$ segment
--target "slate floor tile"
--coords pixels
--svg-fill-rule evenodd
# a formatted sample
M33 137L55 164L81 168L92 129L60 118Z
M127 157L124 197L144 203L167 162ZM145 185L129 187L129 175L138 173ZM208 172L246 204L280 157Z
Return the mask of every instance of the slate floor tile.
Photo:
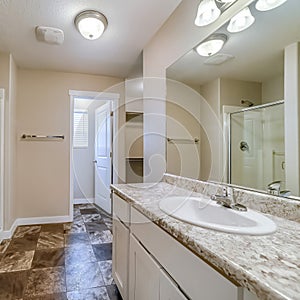
M112 259L112 243L106 243L104 244L92 245L97 261L101 261L110 260Z
M67 295L66 293L56 293L54 294L49 295L35 296L29 296L22 299L24 300L68 300Z
M20 299L24 296L23 295L27 282L28 275L28 271L22 271L20 272L12 272L0 274L0 299Z
M25 297L35 297L37 296L41 297L45 295L51 295L57 293L62 293L66 292L65 270L64 267L55 267L53 268L33 269L30 274L28 278L27 286L25 292Z
M87 208L83 209L80 209L80 211L82 215L87 214L99 214L98 210L95 208Z
M60 233L64 233L64 227L62 223L58 223L60 224L45 224L41 225L41 232L45 232Z
M60 248L64 247L64 234L62 233L57 233L41 232L38 240L37 249L43 249L56 248Z
M65 248L65 264L66 266L71 265L83 263L93 262L97 261L91 245L81 244L74 244L70 246Z
M69 292L67 293L68 297L68 300L110 300L106 289L105 287L97 287L99 288L94 288L78 291Z
M74 206L74 222L55 224L47 224L28 226L21 226L16 229L12 239L3 241L0 245L0 299L23 300L102 300L117 300L122 299L112 277L112 236L111 231L112 221L111 216L92 204L84 204Z
M67 290L70 291L85 289L96 287L104 286L104 283L100 269L97 263L90 262L88 263L74 264L70 265L66 265L66 276Z
M56 249L52 249L36 250L35 253L32 263L32 267L33 269L38 268L46 268L50 267L63 266L65 261L65 259L64 248L60 248Z
M31 235L25 235L24 237L20 238L13 238L10 243L7 249L8 252L15 252L24 251L35 250L37 246L37 242L39 237L39 234L33 234Z
M102 217L98 214L83 214L82 216L83 220L85 223L90 222L94 222L101 221L102 219Z
M30 251L10 252L6 252L0 262L0 273L9 272L19 271L26 270L30 269L31 265L34 255L34 251L32 250Z
M3 240L0 244L0 254L3 254L5 252L9 245L11 240L10 239L7 239Z
M88 233L84 233L86 232L82 233L77 233L65 234L64 239L65 237L65 246L67 247L71 245L78 244L86 244L90 243L89 237Z
M100 269L105 285L112 285L114 282L112 275L112 261L110 260L106 260L108 261L102 261L98 262Z
M34 235L39 233L41 229L41 226L39 225L35 226L19 226L16 230L13 236L13 238L21 238L25 236L26 235Z
M100 232L98 231L94 232L90 232L89 235L90 240L92 244L112 243L113 239L113 237L110 231L111 230L105 230Z
M89 223L85 223L86 228L88 232L100 232L108 229L106 225L102 222L93 222Z
M116 285L114 283L113 285L107 286L106 285L107 290L110 300L122 300L122 298L120 294Z

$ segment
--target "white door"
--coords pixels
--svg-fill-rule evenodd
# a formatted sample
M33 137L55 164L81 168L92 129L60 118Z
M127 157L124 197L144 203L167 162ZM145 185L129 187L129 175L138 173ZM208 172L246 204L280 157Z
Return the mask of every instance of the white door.
M112 158L111 149L111 140L111 104L109 100L108 102L95 110L95 203L101 208L110 214L111 212L110 183L111 185L111 156Z

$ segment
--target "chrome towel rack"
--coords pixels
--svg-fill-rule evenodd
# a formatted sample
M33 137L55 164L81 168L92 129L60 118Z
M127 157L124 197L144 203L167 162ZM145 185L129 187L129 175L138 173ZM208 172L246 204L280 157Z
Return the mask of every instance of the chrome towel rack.
M170 143L199 143L200 139L196 137L194 139L190 139L178 138L167 138L167 141Z
M55 141L64 140L64 135L32 135L24 134L21 136L21 140L32 141Z

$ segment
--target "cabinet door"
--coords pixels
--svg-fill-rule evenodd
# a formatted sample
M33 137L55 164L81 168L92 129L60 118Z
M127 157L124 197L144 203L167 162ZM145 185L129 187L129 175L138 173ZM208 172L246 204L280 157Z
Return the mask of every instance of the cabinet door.
M113 221L113 256L112 261L113 273L113 277L123 299L124 300L128 300L128 271L129 249L129 232L128 228L123 225L116 216Z
M166 271L161 270L160 277L160 299L163 300L187 300L187 299L184 295L178 288L177 286L171 278L164 272Z
M129 300L159 300L159 289L160 269L159 265L155 262L151 256L134 237L130 234L130 261L129 284Z

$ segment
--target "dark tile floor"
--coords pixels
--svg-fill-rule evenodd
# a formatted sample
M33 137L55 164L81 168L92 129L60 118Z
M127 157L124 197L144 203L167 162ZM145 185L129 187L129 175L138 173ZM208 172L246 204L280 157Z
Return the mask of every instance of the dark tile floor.
M0 300L8 299L29 300L115 300L122 299L112 278L112 235L111 231L112 223L111 218L91 204L74 206L74 223L38 225L18 227L11 240L5 240L0 245Z

